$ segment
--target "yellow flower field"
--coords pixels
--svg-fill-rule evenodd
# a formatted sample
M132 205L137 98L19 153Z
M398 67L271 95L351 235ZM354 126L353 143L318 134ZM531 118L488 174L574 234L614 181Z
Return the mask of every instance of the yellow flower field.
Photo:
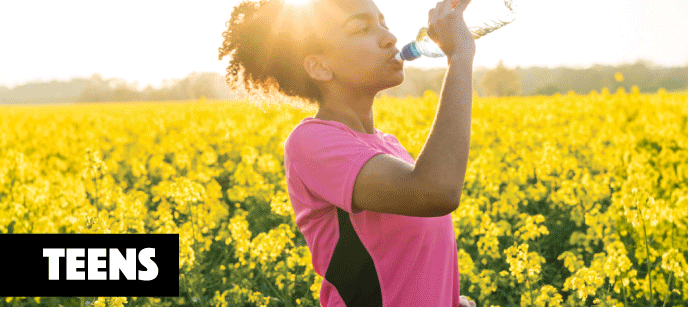
M179 233L179 298L132 297L0 297L0 306L318 306L321 277L312 269L310 253L295 223L286 187L283 163L283 142L300 120L316 113L275 104L260 110L250 104L202 100L194 102L86 104L82 105L0 106L0 233ZM688 306L688 92L641 94L634 86L632 91L546 96L473 99L472 137L469 162L460 206L452 213L457 238L461 292L482 306ZM375 127L395 135L415 159L427 139L438 103L437 95L428 90L423 97L402 99L384 97L374 101Z

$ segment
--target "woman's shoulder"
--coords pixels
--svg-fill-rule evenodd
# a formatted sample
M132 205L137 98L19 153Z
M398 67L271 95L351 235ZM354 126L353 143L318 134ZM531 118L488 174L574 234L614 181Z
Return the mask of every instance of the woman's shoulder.
M316 144L320 141L324 141L323 137L329 137L328 141L332 141L339 136L342 139L349 139L351 136L345 129L337 125L331 123L327 123L322 120L315 119L319 121L307 120L310 118L306 118L301 121L294 127L286 139L284 144L286 153L303 153L305 152L304 148L309 148L310 145Z
M358 137L351 129L344 124L337 121L317 119L312 117L308 117L303 119L296 125L288 136L288 140L295 139L313 139L329 135L342 135L343 137L354 138ZM384 134L377 129L377 134L383 135Z
M288 136L287 140L303 139L307 139L314 138L327 133L341 132L344 129L335 124L329 123L322 120L308 117L302 120L296 125Z

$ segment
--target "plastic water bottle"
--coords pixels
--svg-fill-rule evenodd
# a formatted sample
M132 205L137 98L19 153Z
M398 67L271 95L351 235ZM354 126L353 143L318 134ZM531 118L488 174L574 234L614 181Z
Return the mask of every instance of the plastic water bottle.
M462 15L470 18L465 21L470 25L469 29L475 40L510 23L516 19L517 7L512 0L472 0ZM405 45L395 57L399 61L405 60L408 61L414 60L422 56L437 58L446 56L445 54L428 35L428 27L424 27L419 30L416 40ZM486 19L487 15L494 19Z

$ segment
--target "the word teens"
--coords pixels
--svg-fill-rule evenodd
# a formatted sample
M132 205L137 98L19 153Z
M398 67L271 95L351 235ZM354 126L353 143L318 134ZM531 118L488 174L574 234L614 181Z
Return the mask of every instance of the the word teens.
M88 248L88 257L87 255L88 266L87 270L88 276L88 280L105 280L109 272L109 280L119 280L120 270L127 280L136 280L149 281L155 279L158 274L158 268L155 262L150 258L155 257L155 248L144 248L138 254L138 260L147 270L137 270L137 258L136 249L132 248L126 248L126 258L122 256L121 252L116 248L110 248L107 256L109 266L106 266L106 261L98 258L106 258L106 248ZM59 272L60 258L66 257L66 280L85 280L86 276L84 271L76 271L84 268L84 260L79 260L76 258L85 256L85 248L43 248L43 257L48 257L49 273L49 280L60 280L60 270ZM99 269L107 269L107 271L99 271Z

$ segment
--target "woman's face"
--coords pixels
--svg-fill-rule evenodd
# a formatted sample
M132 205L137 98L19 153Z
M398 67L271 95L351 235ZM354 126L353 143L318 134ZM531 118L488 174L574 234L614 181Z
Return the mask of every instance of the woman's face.
M399 85L404 79L402 64L390 59L400 50L396 47L397 39L388 29L384 17L375 4L370 0L339 0L337 1L319 1L318 11L321 15L323 28L318 31L326 42L325 54L322 56L327 66L332 71L332 81L337 81L342 85L374 94L382 90Z

